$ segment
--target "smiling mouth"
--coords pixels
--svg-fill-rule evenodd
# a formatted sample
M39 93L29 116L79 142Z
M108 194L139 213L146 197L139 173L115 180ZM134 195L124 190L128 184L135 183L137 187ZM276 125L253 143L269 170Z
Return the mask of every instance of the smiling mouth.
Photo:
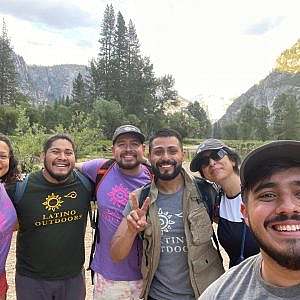
M54 166L58 167L59 168L65 168L69 166L68 164L55 164Z
M295 224L291 225L276 225L272 226L273 229L280 232L295 232L300 231L300 224Z

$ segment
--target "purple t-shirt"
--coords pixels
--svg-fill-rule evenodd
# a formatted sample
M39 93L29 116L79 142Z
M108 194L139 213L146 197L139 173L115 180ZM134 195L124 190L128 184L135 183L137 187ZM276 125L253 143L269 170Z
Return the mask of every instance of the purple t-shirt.
M3 274L5 271L5 264L8 253L10 246L14 227L17 221L16 213L13 205L2 183L0 183L0 274Z
M92 263L91 268L96 272L101 274L104 278L117 281L127 281L138 280L142 278L140 270L140 263L141 259L140 255L141 241L136 239L128 256L120 262L115 262L111 259L110 252L110 246L111 240L123 217L122 213L128 201L129 193L151 181L151 176L149 171L145 166L141 165L141 172L136 176L124 175L118 165L114 164L110 171L106 174L97 191L97 203L99 211L99 223L100 241L96 246L95 254ZM96 159L83 163L82 172L95 182L97 170L106 160L102 159Z

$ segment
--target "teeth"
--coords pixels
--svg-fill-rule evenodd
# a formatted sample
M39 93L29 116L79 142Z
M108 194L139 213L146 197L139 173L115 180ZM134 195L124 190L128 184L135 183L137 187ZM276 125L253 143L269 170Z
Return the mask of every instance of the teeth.
M292 232L299 231L300 229L300 224L296 224L298 225L278 225L274 226L275 230L280 231Z

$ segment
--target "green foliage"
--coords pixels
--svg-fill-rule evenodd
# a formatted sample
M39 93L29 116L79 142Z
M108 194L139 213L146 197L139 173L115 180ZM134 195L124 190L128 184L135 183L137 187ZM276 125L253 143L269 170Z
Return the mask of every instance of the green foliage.
M3 21L2 28L2 32L0 36L0 105L8 104L9 105L14 105L16 98L17 83L16 79L17 75L13 59L13 51L10 45L10 41L7 34L7 30L6 25L4 19Z
M205 111L198 101L194 101L196 102L190 103L187 107L187 111L190 117L194 118L196 122L196 127L194 132L194 136L198 136L198 137L202 138L210 136L212 130L212 126Z
M270 124L270 112L267 106L261 106L260 108L256 108L255 111L256 114L255 119L254 133L254 137L260 140L264 141L270 138L270 128L269 130Z
M39 158L41 151L42 145L44 141L46 136L45 132L45 128L37 124L30 125L29 119L26 115L26 109L19 106L17 107L18 113L18 117L17 126L15 131L16 133L13 140L14 142L14 147L15 151L20 163L23 172L27 173L39 167Z
M299 121L300 113L299 107L296 96L290 95L282 94L275 99L273 105L273 119L274 117L273 126L273 131L275 139L300 139L300 119Z
M12 134L15 128L16 128L17 118L18 118L16 108L11 106L7 106L1 105L0 108L0 124L1 132L8 135Z

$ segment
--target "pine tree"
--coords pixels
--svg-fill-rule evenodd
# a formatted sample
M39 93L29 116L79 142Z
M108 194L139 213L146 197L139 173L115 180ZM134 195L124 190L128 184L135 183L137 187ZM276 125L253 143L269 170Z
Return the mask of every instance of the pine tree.
M5 104L14 105L16 96L17 88L17 75L14 63L13 56L13 51L10 45L10 41L7 34L7 28L5 22L3 18L2 33L0 39L0 103L1 105Z
M255 138L263 141L267 140L270 136L270 129L269 131L270 123L270 112L267 106L262 106L260 107L255 109Z
M101 93L100 95L106 99L110 99L112 95L113 78L114 68L112 61L113 53L114 42L115 28L115 17L114 10L112 5L107 5L104 13L104 17L103 22L101 28L101 38L99 39L100 47L100 51L98 55L97 64L97 68L98 72L97 77L98 82L96 84L99 86Z
M120 11L119 13L118 11L116 27L114 36L113 51L112 55L113 73L113 77L112 79L113 83L113 87L112 96L114 100L117 100L124 108L124 92L127 74L127 64L126 66L128 51L128 47L127 30L124 19Z
M242 107L238 117L239 133L239 137L244 140L253 138L254 137L255 127L255 108L253 104L249 102L242 106Z
M197 137L205 138L206 137L210 136L212 128L211 124L206 112L197 100L196 102L191 103L187 106L187 110L190 115L197 121L197 128L195 134L196 132Z
M80 72L79 72L77 76L73 82L72 99L73 104L75 104L75 108L79 108L77 109L84 111L89 112L93 109L92 108L89 101L88 102L88 97L86 89L86 85L83 77Z
M296 139L300 138L300 123L299 119L300 115L300 112L296 96L292 95L281 94L281 95L277 97L274 101L273 106L273 131L275 139Z

